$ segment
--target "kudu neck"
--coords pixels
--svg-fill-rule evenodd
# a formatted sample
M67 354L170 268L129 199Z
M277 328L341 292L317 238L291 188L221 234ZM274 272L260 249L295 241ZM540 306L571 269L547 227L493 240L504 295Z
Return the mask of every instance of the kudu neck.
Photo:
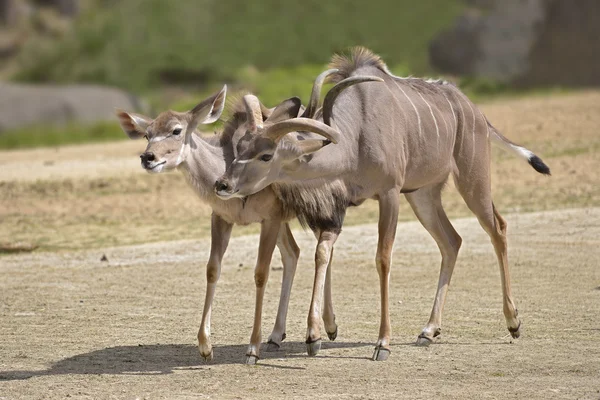
M214 184L217 179L225 173L226 167L222 148L211 143L204 138L197 134L192 133L190 137L186 142L187 149L185 151L188 153L185 159L178 168L187 176L190 183L202 197L216 197L214 193Z

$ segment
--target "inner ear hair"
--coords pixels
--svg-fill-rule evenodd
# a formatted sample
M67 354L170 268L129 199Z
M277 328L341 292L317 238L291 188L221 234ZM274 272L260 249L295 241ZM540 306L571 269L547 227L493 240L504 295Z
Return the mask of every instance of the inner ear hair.
M301 107L301 100L297 97L293 97L283 101L277 106L275 108L267 119L268 122L273 123L297 117L298 114Z
M144 137L146 134L146 129L150 123L151 119L142 115L127 112L123 110L117 109L116 114L119 120L120 125L123 131L127 134L129 138L134 139L138 139Z

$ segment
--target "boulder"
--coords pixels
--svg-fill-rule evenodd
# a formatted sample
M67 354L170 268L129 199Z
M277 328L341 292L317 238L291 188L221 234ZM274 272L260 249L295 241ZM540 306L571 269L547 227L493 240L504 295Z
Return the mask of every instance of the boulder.
M429 51L431 64L443 73L487 78L521 87L556 85L573 86L600 86L600 54L597 50L597 42L600 35L600 0L469 0L470 7L457 20L452 28L439 34L431 42Z
M90 85L74 85L64 86L20 84L0 82L0 131L23 127L36 124L62 124L70 122L92 123L102 121L115 121L115 108L120 108L132 111L147 111L136 97L122 90L106 87Z

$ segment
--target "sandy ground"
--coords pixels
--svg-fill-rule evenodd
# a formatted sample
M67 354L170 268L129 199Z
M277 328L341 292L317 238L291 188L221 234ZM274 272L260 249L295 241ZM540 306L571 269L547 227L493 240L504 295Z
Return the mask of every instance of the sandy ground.
M1 260L0 399L99 398L153 399L238 398L330 398L540 398L600 398L600 208L592 208L509 215L509 247L515 296L525 328L520 340L510 340L503 321L498 270L489 240L472 217L454 221L464 241L446 307L443 337L428 349L411 346L427 319L436 284L439 254L433 241L418 223L400 223L394 254L391 297L393 336L392 356L386 363L369 361L378 328L378 285L373 261L377 228L372 224L346 228L337 244L334 265L334 296L339 332L336 342L326 342L317 358L306 357L303 342L313 266L311 252L315 242L309 234L297 232L303 252L291 300L286 340L280 352L266 353L256 368L241 365L252 322L253 284L252 272L257 236L234 237L227 254L213 313L214 362L202 363L195 345L205 282L202 266L207 262L208 240L160 243L87 251L4 256ZM264 335L268 335L275 314L281 270L273 270L266 296ZM100 262L103 253L110 262Z

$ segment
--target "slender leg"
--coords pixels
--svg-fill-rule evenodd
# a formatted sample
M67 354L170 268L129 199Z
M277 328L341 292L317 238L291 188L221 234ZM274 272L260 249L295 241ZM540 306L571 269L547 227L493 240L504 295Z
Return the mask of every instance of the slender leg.
M201 323L200 328L198 333L199 349L201 356L208 361L212 360L213 356L212 346L210 340L211 326L210 326L212 306L217 282L220 276L222 259L229 241L233 225L225 221L213 213L211 220L211 249L206 271L207 281L207 287Z
M330 340L333 341L336 339L338 333L338 329L337 325L335 321L335 316L333 308L332 292L332 288L331 279L332 269L333 253L334 249L332 247L331 251L331 255L326 275L324 291L324 299L323 318L326 332Z
M372 359L375 361L383 361L387 359L390 353L389 344L390 344L391 328L389 313L389 286L390 270L393 246L396 230L398 216L399 198L399 190L393 189L387 193L379 197L379 239L376 258L376 264L380 282L381 304L381 316L379 336Z
M256 297L255 306L254 323L249 345L245 360L245 364L255 364L259 357L260 352L261 336L262 310L264 293L268 279L271 259L274 249L276 245L280 227L280 221L267 220L262 222L257 262L255 269L255 275Z
M428 346L441 333L442 315L448 289L462 240L449 221L442 206L441 195L443 183L432 187L422 188L415 192L405 196L419 220L436 242L440 250L442 257L438 285L433 307L429 321L418 337L416 344L422 346Z
M503 299L503 310L507 327L513 338L518 338L521 333L521 322L517 316L518 312L512 297L511 292L510 278L507 255L506 222L497 211L491 199L491 192L489 179L478 181L468 181L457 178L457 186L463 198L472 212L476 215L480 224L490 237L496 253L500 270Z
M315 356L320 349L321 344L320 327L321 316L320 312L323 301L324 293L324 289L328 266L331 259L332 250L339 233L334 231L323 231L319 236L315 257L315 277L313 287L313 292L307 322L307 333L306 337L307 351L310 356Z
M506 222L497 211L492 201L490 164L491 146L489 139L487 123L484 118L480 118L478 127L474 120L472 140L461 141L461 147L459 151L455 151L454 159L457 167L454 173L456 186L467 205L477 218L480 224L489 236L496 252L500 271L503 297L503 311L508 329L514 339L519 337L521 332L521 323L517 316L517 310L511 294L510 278L507 255ZM486 134L482 134L485 130Z
M268 340L267 351L275 351L280 348L282 342L286 336L286 320L290 298L290 294L295 274L300 251L294 239L288 223L283 223L280 228L277 243L280 252L283 265L283 271L282 284L279 305L275 324L272 332Z

